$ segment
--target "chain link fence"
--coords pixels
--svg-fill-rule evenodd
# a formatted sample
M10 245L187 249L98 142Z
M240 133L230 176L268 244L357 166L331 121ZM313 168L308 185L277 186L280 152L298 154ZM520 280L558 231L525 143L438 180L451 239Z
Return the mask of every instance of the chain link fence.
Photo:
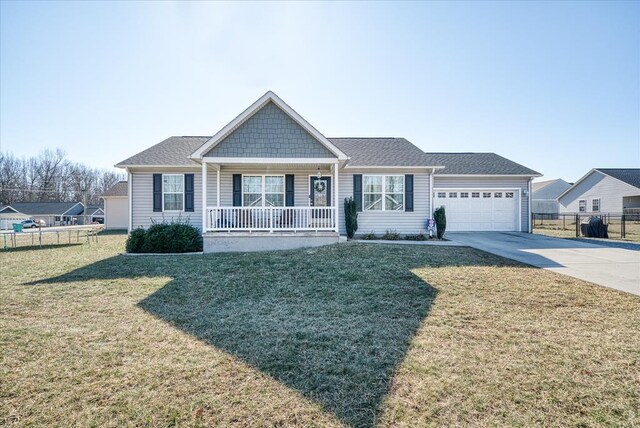
M581 224L588 223L589 219L594 216L601 218L604 224L607 225L609 239L617 239L629 241L640 242L640 212L622 213L578 213L548 214L532 213L532 232L551 236L569 238L578 238L583 237L581 228Z

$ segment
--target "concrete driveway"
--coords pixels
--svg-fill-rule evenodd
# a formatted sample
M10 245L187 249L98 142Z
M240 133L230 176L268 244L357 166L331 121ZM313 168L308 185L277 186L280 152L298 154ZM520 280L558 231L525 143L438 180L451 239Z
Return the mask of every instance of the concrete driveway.
M640 295L640 247L633 244L627 245L623 248L605 243L584 242L577 240L554 238L541 235L520 233L474 232L451 232L446 234L447 238L455 242L528 264L633 294Z

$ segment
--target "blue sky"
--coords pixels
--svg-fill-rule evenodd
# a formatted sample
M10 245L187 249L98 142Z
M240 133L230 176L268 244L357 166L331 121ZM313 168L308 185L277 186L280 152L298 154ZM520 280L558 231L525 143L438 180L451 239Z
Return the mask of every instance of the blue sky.
M593 167L640 167L640 2L432 3L107 3L1 2L0 57L0 141L2 150L20 155L34 153L49 147L62 147L71 159L106 168L172 135L212 135L267 90L272 89L326 136L403 136L425 150L495 152L542 172L546 179L560 177L573 182Z

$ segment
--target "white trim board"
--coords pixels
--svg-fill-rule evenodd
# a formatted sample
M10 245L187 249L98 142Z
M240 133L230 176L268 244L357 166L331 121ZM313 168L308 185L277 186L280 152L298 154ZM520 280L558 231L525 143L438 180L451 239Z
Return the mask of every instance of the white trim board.
M343 161L348 159L346 154L340 150L323 135L301 116L289 106L272 91L268 91L223 128L194 152L191 154L190 158L195 159L203 158L205 154L218 144L269 102L272 102L290 117L330 151L337 156L338 159Z
M266 158L244 157L203 157L202 161L207 163L216 164L261 164L265 165L276 164L335 164L339 162L337 158Z

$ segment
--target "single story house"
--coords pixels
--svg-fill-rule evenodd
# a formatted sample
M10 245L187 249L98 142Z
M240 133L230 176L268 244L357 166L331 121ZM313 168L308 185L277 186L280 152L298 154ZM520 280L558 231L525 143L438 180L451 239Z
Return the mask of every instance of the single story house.
M425 153L404 138L327 138L270 90L213 136L193 136L171 137L117 164L128 173L129 229L149 226L154 221L183 219L202 229L205 252L293 248L337 242L346 232L343 216L345 198L354 197L358 212L358 234L373 233L382 234L391 229L402 234L424 233L435 206L447 206L448 230L494 230L529 231L531 182L539 173L493 154Z
M84 222L85 214L86 216L88 224L92 224L97 223L104 224L105 218L105 214L103 206L95 205L88 205L78 219L78 223L81 224Z
M0 206L0 229L12 229L14 223L18 223L24 220L29 219L29 216L23 213L21 213L10 205Z
M101 197L104 201L104 215L105 213L104 223L106 229L129 229L129 212L128 189L128 181L119 181L107 190Z
M568 189L561 194L558 198L560 213L612 213L619 214L625 212L631 212L640 210L640 168L593 168Z
M553 215L559 213L559 208L558 197L573 185L561 179L554 179L556 180L551 180L536 182L532 182L532 213L539 214Z
M82 218L78 221L79 217L81 217L84 211L84 205L80 202L17 202L11 205L15 209L27 215L34 220L43 220L47 226L54 226L78 224L82 223Z

